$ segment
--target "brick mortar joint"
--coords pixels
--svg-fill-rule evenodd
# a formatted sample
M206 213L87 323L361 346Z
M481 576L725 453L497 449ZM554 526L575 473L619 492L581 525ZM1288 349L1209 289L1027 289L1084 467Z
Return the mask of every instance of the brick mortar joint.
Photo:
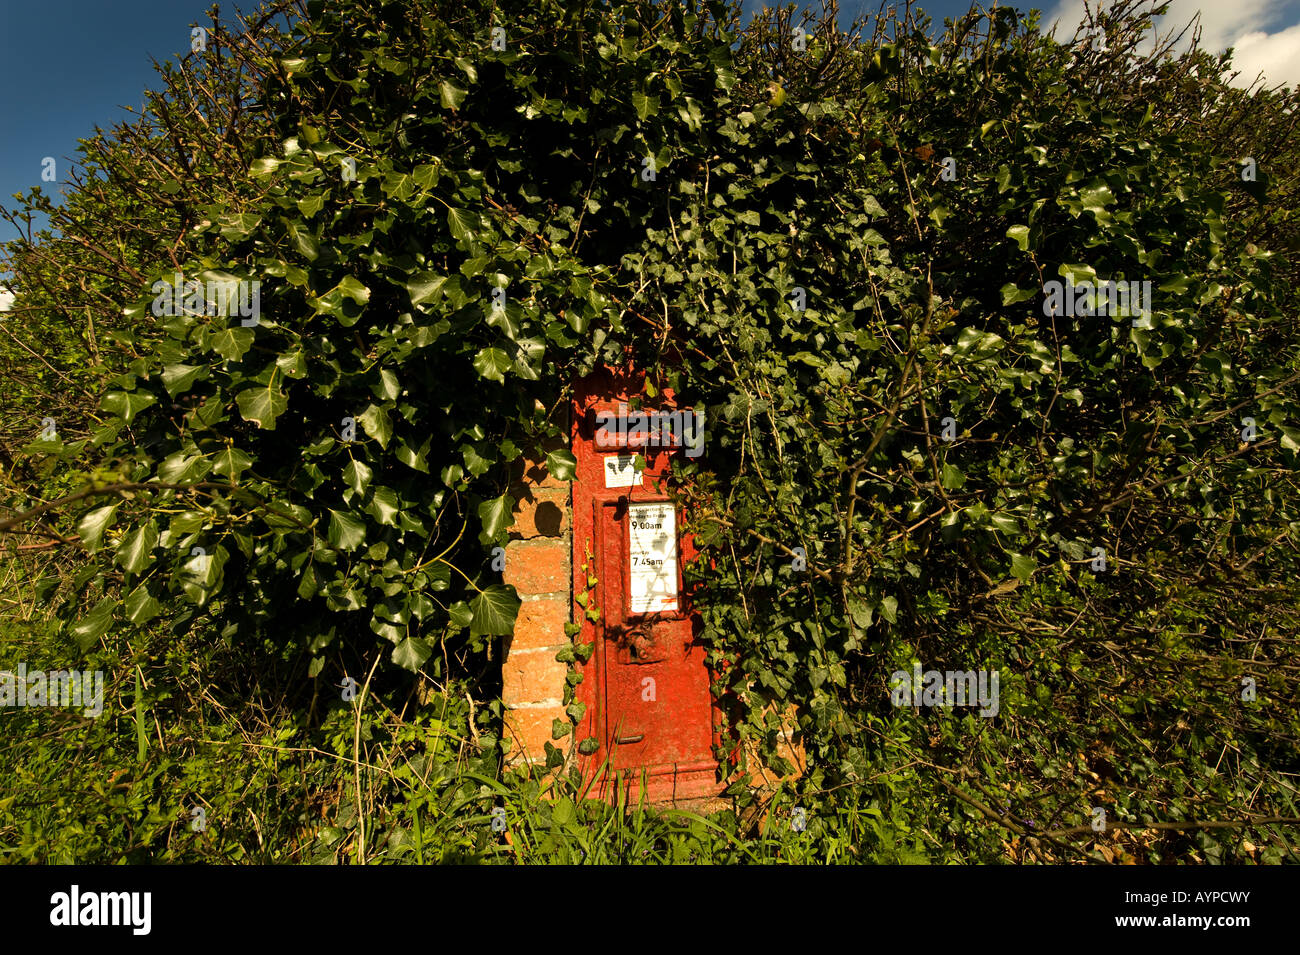
M523 484L517 483L510 486L510 490L525 492L530 495L545 495L549 498L561 496L569 496L570 488L551 485L535 484Z
M561 699L553 698L546 698L541 700L533 701L509 703L505 704L506 710L529 709L558 709L563 710L565 707Z

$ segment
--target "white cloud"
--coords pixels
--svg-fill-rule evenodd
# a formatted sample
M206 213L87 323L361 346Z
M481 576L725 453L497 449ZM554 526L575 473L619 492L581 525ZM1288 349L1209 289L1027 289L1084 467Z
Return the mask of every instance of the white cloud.
M1180 29L1200 11L1201 47L1218 54L1228 47L1234 47L1233 69L1240 72L1234 84L1247 88L1261 72L1267 86L1286 85L1300 88L1300 23L1288 26L1278 21L1296 16L1294 6L1286 0L1171 0L1168 13L1155 21L1161 34ZM1058 23L1057 39L1067 39L1074 33L1074 26L1084 19L1084 0L1059 0L1054 10L1044 15L1042 25L1044 30L1050 30L1053 23ZM1090 6L1096 10L1099 4L1094 0Z
M1280 82L1295 87L1300 87L1300 23L1279 32L1270 34L1262 31L1252 31L1235 40L1234 65L1243 72L1237 83L1244 80L1247 85L1259 72L1263 73L1270 86Z

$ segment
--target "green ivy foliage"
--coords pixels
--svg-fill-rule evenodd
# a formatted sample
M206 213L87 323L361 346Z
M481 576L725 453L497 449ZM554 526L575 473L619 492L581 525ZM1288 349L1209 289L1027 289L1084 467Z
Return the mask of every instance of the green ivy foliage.
M1053 43L1005 10L989 20L975 52L912 32L880 47L849 84L862 98L820 88L812 62L787 80L784 106L757 105L718 126L724 140L707 188L681 181L685 210L643 255L647 302L662 300L707 358L689 353L679 383L710 408L709 455L685 469L716 564L700 574L725 685L746 713L740 734L760 741L776 761L780 706L796 703L814 789L888 778L896 800L951 803L944 774L972 775L996 793L1000 820L1036 817L1039 828L1086 827L1094 806L1131 825L1255 814L1294 818L1294 795L1281 777L1297 729L1284 701L1294 698L1294 612L1295 470L1300 442L1294 289L1276 283L1273 254L1250 241L1262 218L1235 156L1154 118L1155 100L1100 94L1079 50ZM924 669L999 671L1002 713L996 720L890 706L890 678L920 659ZM1153 314L1146 324L1124 314L1045 314L1046 282L1149 280ZM957 803L938 840L988 842L987 816ZM1216 860L1242 842L1198 834L1197 849ZM1119 45L1143 32L1145 17L1112 24ZM1267 793L1265 809L1246 804L1244 792ZM1267 691L1243 701L1246 676ZM1229 774L1218 763L1227 750L1240 754ZM1143 62L1115 65L1147 81Z

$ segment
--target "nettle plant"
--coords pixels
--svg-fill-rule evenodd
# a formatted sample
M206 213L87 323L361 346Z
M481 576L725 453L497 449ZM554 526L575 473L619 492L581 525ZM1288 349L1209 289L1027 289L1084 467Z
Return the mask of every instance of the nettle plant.
M1295 243L1294 217L1269 202L1291 191L1295 138L1249 143L1290 100L1230 94L1212 57L1136 53L1152 14L1123 2L1093 23L1107 43L1058 42L1010 9L966 15L932 40L915 14L874 19L872 36L840 29L833 5L819 17L770 10L739 30L739 8L720 3L310 3L287 30L251 44L217 33L206 56L235 56L248 76L224 105L244 117L243 172L216 200L181 170L157 189L189 214L176 262L159 248L119 292L143 342L103 399L103 422L80 450L104 465L76 529L97 558L63 610L83 647L161 616L238 640L268 639L310 654L318 676L330 645L391 647L390 661L414 671L446 643L478 656L510 628L519 602L491 564L510 522L509 466L564 434L556 414L575 375L630 358L651 373L645 405L665 386L707 414L706 455L677 461L680 493L706 558L691 569L734 735L780 769L777 725L790 705L811 764L804 786L866 785L897 814L956 799L946 776L971 772L1064 825L1100 798L1120 817L1191 817L1201 805L1241 809L1241 794L1214 777L1211 754L1230 741L1277 814L1288 808L1265 737L1297 732L1273 701L1294 696L1291 644L1267 635L1294 631L1297 414L1293 268L1269 250ZM890 708L888 676L920 659L927 670L999 669L1003 701L996 721ZM155 317L151 283L172 281L178 267L187 281L260 283L257 322L200 308ZM1143 326L1087 297L1063 315L1044 309L1051 283L1151 282L1151 316ZM943 831L995 852L999 831L953 810ZM207 119L177 110L169 134L188 146L213 135ZM1242 711L1232 691L1247 670L1259 677L1263 705ZM1232 108L1234 137L1213 138L1190 120ZM545 456L551 474L572 474L568 451ZM1268 639L1249 648L1235 641L1244 626ZM1109 753L1107 775L1080 753ZM1241 178L1243 148L1261 175Z

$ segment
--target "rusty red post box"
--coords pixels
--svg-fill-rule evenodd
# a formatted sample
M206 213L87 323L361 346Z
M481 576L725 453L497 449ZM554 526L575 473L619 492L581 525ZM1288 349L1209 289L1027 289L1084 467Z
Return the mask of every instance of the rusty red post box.
M720 714L710 689L711 678L699 637L701 626L682 587L682 567L696 556L690 536L681 532L682 517L667 494L672 455L699 455L703 450L703 422L692 410L678 407L669 389L631 410L630 399L643 393L644 376L633 371L598 371L576 385L572 418L572 448L578 465L572 487L574 619L581 623L577 641L595 645L574 697L587 706L576 737L596 739L596 749L581 758L584 777L595 780L591 796L610 799L621 778L631 799L643 794L652 803L714 796L721 790L716 755ZM643 456L646 468L638 472L634 465L637 454Z

